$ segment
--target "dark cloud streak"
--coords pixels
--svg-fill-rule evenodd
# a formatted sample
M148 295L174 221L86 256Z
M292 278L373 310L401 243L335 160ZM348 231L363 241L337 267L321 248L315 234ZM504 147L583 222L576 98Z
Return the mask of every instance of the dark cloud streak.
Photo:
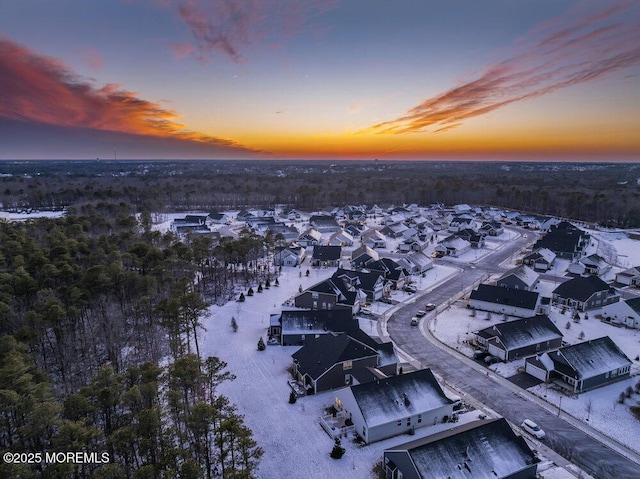
M221 53L236 62L242 62L245 58L245 50L257 44L277 44L281 38L298 34L314 16L332 8L335 2L331 0L175 0L168 3L174 8L179 18L184 21L194 39L193 54L198 60L205 62L215 55ZM186 46L177 47L173 45L174 51L183 52L187 50Z

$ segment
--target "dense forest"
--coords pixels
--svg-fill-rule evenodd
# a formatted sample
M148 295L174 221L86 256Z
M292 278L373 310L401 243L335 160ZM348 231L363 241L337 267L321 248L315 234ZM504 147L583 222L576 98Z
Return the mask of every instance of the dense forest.
M21 222L0 222L0 452L35 454L60 451L108 453L108 461L51 463L34 456L22 456L21 464L0 463L0 477L93 478L253 478L262 452L233 404L217 391L220 382L234 380L221 358L201 356L197 336L211 300L229 297L233 283L253 284L264 271L254 267L259 251L264 251L264 242L249 234L214 247L205 240L178 242L174 236L151 231L148 222L136 220L131 207L125 203L98 203L82 207L86 214ZM230 318L212 318L228 326ZM23 459L31 457L33 465Z
M137 211L205 211L247 207L265 208L280 205L311 211L349 204L391 204L414 203L425 205L433 203L454 204L460 203L492 205L533 213L572 218L613 227L630 228L640 226L640 164L590 163L425 162L373 161L343 161L335 163L324 161L109 161L64 161L0 162L0 201L5 209L68 207L83 214L83 206L98 201L124 202L133 205Z

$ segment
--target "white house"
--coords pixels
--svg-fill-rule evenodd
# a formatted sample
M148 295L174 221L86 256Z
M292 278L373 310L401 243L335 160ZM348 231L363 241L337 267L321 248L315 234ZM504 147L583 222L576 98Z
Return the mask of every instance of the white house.
M640 328L640 298L635 298L621 301L608 305L603 308L602 315L605 319L617 324L621 324L630 328Z
M636 266L620 272L616 274L616 282L626 286L640 286L640 266Z
M409 432L422 427L435 425L452 416L454 406L458 403L445 395L430 369L426 369L390 377L367 383L360 384L336 391L337 402L355 427L355 432L367 443L373 442Z
M352 246L354 239L352 235L343 230L341 230L332 234L329 239L328 245L333 246Z

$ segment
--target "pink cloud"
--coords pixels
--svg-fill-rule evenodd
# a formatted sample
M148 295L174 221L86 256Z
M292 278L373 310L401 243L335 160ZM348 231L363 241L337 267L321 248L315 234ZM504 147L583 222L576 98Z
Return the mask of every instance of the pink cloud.
M85 48L83 51L84 56L83 59L84 63L94 70L99 70L103 67L104 61L103 57L97 50L90 48Z
M403 133L425 131L443 132L462 124L465 120L485 114L514 103L542 96L561 89L602 78L609 74L640 65L640 16L636 5L620 3L592 13L568 12L566 16L548 21L533 30L531 34L522 40L518 51L505 60L488 65L476 77L458 85L445 92L427 99L412 108L400 117L374 125L362 133Z
M135 92L127 91L117 84L109 84L96 88L90 82L74 73L57 59L40 55L6 38L0 38L0 119L34 122L66 127L90 129L169 138L234 147L242 147L235 142L188 130L178 120L179 114L156 103L140 98Z
M169 46L173 53L175 57L180 60L190 57L194 54L195 50L194 46L190 44L183 44L173 43L169 45Z
M314 16L333 7L335 0L306 0L302 2L295 0L175 0L165 2L174 8L180 19L185 22L194 40L194 48L193 55L202 62L217 54L225 55L238 63L244 59L243 52L249 47L259 43L275 44L282 38L298 34Z

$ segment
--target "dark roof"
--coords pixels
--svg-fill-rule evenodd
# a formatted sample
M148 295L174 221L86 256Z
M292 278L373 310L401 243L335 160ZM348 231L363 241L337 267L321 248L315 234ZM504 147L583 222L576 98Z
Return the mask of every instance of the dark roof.
M564 337L560 331L546 315L537 315L530 318L519 319L503 323L499 323L477 332L480 337L489 338L496 337L503 343L507 351L517 349L547 341L556 340Z
M338 296L338 303L347 304L351 305L355 304L357 294L355 290L350 290L350 288L343 280L334 281L333 277L309 287L305 292L309 291L323 293L334 294Z
M567 346L549 354L549 356L554 362L555 367L560 371L567 373L567 367L574 371L576 376L570 375L582 379L588 378L600 375L616 369L631 365L631 361L609 337L605 336L600 338L569 346Z
M405 374L393 376L373 382L356 385L351 387L351 391L356 401L366 423L370 427L386 423L412 415L419 414L454 403L446 396L429 368Z
M451 430L429 436L421 440L398 447L392 450L407 450L421 478L445 478L449 477L481 479L492 479L508 477L516 477L516 473L537 463L538 459L522 437L516 435L504 418L469 423Z
M482 239L482 235L469 228L466 228L456 232L451 236L455 237L459 237L473 243L478 242Z
M207 216L205 215L186 215L185 218L184 218L186 222L195 223L205 223L206 221Z
M309 218L309 223L319 226L339 226L334 217L326 215L314 215Z
M336 332L341 332L359 329L358 320L353 317L351 311L344 309L334 309L332 310L285 310L281 312L280 321L283 332L294 331L299 330L301 334L306 331L313 332L326 330Z
M640 298L633 298L625 301L628 306L634 311L638 314L640 314Z
M543 247L557 253L573 253L578 250L578 245L581 239L587 236L586 233L567 222L561 222L535 243L534 249L541 248Z
M595 275L591 275L586 277L576 277L559 285L553 292L563 298L570 298L582 301L586 301L595 293L601 291L608 291L611 287L601 279Z
M381 258L378 260L371 259L364 264L364 267L372 271L380 271L385 278L393 281L397 281L404 272L402 266L392 259L388 258Z
M325 261L338 260L341 258L341 250L342 250L340 246L319 246L315 245L313 251L312 258Z
M347 284L352 285L365 291L373 291L375 285L383 275L379 272L356 271L343 269L344 268L338 268L336 272L333 274L332 278L336 283L339 281L345 281Z
M477 289L471 292L470 299L522 308L534 310L538 299L538 293L524 290L501 287L483 284L480 284Z
M294 361L297 361L299 373L307 374L316 380L318 378L334 365L341 362L360 359L373 356L377 356L377 352L371 348L353 339L345 334L326 334L311 339L300 349L292 355Z

